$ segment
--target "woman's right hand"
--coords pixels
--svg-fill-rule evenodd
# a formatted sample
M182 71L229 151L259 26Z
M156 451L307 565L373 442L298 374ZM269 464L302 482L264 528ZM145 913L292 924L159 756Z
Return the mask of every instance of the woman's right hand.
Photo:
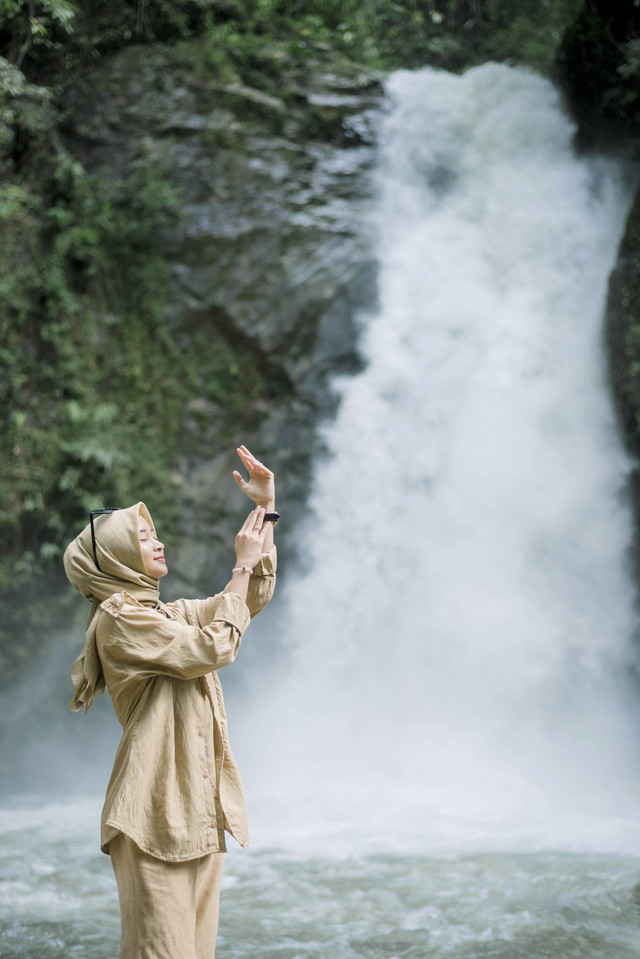
M246 566L252 569L257 564L261 557L265 538L268 530L273 525L269 522L264 523L265 508L257 505L248 515L243 525L235 538L236 566Z

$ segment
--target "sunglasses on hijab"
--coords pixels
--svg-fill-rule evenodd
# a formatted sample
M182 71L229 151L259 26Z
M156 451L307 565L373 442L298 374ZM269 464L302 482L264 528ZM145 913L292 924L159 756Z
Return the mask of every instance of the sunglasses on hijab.
M96 541L94 523L94 515L108 514L122 508L116 507L109 508L105 507L90 511L90 518L91 530L92 544L95 564L98 570L102 572L98 562L96 548Z

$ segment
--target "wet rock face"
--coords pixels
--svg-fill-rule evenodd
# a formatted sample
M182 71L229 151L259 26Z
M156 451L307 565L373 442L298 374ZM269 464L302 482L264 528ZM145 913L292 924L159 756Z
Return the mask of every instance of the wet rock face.
M627 222L625 234L622 240L616 263L609 280L605 325L608 353L610 381L622 435L627 447L637 460L640 450L640 195L638 192ZM630 475L629 486L635 514L634 543L631 558L637 582L640 583L640 469L636 465Z
M634 0L585 0L582 10L563 38L557 53L554 76L565 94L579 127L577 138L578 145L585 148L612 148L638 156L640 152L640 52L631 41L638 37L640 29L640 10Z
M380 76L322 54L293 75L282 66L282 90L272 83L268 90L221 80L202 66L201 50L196 42L180 50L152 47L122 50L68 90L66 140L88 169L124 177L142 155L160 162L181 197L178 220L164 238L172 285L165 317L168 330L181 349L197 359L199 384L185 410L177 477L181 490L184 544L172 567L181 571L166 592L211 582L217 569L229 567L229 543L249 504L237 490L230 473L238 463L234 447L243 441L277 471L279 504L289 523L303 507L317 446L316 422L334 410L328 374L358 369L358 321L376 302L376 274L366 225L372 190L370 171L382 89ZM222 365L226 376L236 366L247 407L235 416L211 385Z
M640 47L636 38L640 35L640 10L634 0L585 0L582 11L564 37L557 56L556 77L578 122L577 147L604 150L632 158L636 164L640 153ZM622 435L628 449L637 458L640 452L640 191L636 194L609 284L605 322L610 384ZM629 486L635 509L635 541L632 557L637 580L640 584L640 469L632 472ZM632 164L629 173L637 179L637 167Z

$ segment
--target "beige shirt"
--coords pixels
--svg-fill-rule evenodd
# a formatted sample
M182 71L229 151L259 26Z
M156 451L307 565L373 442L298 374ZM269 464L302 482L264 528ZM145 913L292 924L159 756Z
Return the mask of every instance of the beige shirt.
M131 837L142 850L162 860L181 861L225 850L225 829L243 846L249 845L242 783L229 743L224 702L217 671L235 660L248 621L270 601L275 586L276 556L275 546L259 562L251 575L246 604L236 593L224 592L203 600L180 600L155 607L144 605L123 590L101 603L103 612L97 627L96 642L107 686L123 730L107 791L101 819L101 851L109 853L109 841L122 831Z

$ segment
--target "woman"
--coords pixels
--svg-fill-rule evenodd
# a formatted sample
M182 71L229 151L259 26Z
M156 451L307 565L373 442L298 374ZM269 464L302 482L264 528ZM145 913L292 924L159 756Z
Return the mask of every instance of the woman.
M93 698L107 687L123 730L101 816L101 850L110 855L118 886L122 932L121 959L212 959L215 953L220 885L226 830L244 847L248 842L243 789L228 739L224 704L217 670L233 662L250 619L271 599L275 583L276 555L272 528L276 521L274 475L243 446L236 450L251 476L247 482L234 470L234 480L256 504L235 538L236 561L225 591L203 600L179 600L166 604L159 600L159 579L168 572L163 548L145 504L101 511L68 547L63 558L70 583L92 602L84 649L71 668L75 691L69 705L72 710L91 709Z

